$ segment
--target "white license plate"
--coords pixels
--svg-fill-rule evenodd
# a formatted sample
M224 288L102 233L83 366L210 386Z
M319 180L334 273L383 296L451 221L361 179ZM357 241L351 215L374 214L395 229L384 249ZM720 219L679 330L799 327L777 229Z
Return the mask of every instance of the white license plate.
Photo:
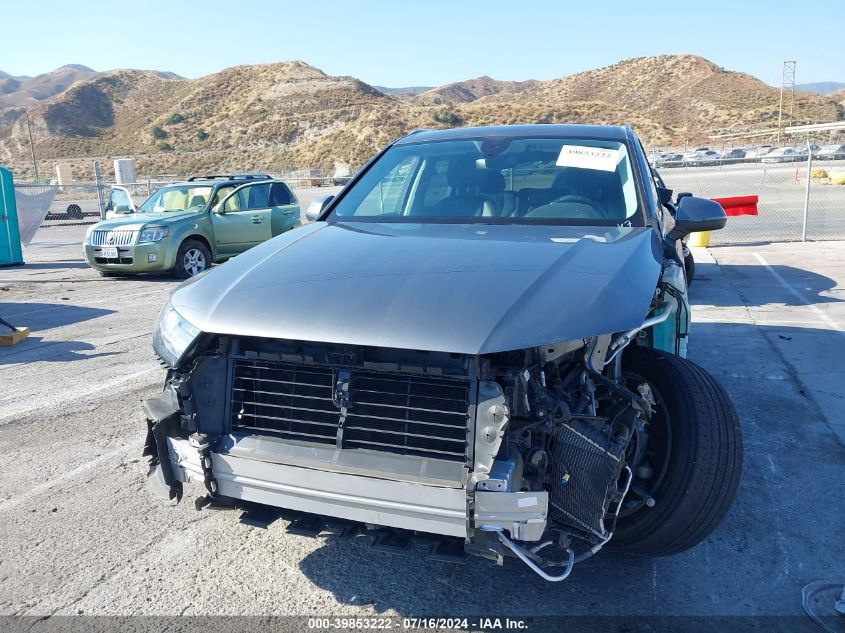
M101 257L109 259L117 259L119 256L117 247L103 247L101 251Z

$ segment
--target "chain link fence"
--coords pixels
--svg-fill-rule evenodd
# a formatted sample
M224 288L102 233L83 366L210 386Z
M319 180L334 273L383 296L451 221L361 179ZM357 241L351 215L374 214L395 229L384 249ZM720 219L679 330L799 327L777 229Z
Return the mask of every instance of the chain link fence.
M49 211L60 187L53 185L27 185L15 184L15 205L17 210L19 231L22 246L26 247L30 244L42 225L46 224Z
M699 197L718 198L752 195L758 195L758 216L729 217L726 228L712 234L710 243L719 244L772 241L827 240L845 240L845 145L831 137L814 144L811 140L792 146L775 147L771 145L711 148L704 147L662 150L651 150L648 157L668 186L677 192L687 191Z
M649 155L667 185L676 192L688 191L695 195L710 198L757 195L759 215L730 217L726 229L712 233L711 244L722 244L770 241L826 240L845 240L845 155L835 155L826 160L815 155L810 161L806 156L786 154L731 158L725 151L716 158L701 153L688 155L654 151ZM102 180L56 185L16 183L16 195L23 245L43 249L51 244L68 246L65 256L76 258L87 227L102 220L113 182ZM295 191L303 212L312 199L320 195L336 193L349 177L312 170L294 170L274 169L267 174L283 179ZM158 174L138 182L119 185L128 189L137 205L162 186L186 177L174 174Z

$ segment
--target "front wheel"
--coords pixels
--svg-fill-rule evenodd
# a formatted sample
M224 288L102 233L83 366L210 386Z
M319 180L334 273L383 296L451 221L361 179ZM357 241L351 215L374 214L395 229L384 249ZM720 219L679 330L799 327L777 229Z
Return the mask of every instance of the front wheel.
M628 387L654 401L651 419L632 441L641 443L632 450L634 478L614 535L608 546L625 552L654 556L670 555L687 550L705 539L722 521L734 498L741 474L743 458L741 429L735 409L726 391L714 378L694 363L664 351L632 346L623 353L623 370Z
M684 264L687 286L688 287L690 286L694 278L695 272L695 264L694 257L691 251L684 245Z
M207 246L201 242L189 239L181 244L177 254L174 272L180 279L186 279L194 276L206 270L211 264L211 254Z

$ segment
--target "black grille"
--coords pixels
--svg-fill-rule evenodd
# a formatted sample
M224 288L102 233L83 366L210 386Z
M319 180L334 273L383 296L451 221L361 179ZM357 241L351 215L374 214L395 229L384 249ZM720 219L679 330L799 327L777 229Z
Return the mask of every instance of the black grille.
M429 376L352 369L345 370L351 373L348 414L343 425L340 447L344 449L364 449L464 462L467 438L469 399L469 381ZM337 445L341 409L333 399L338 372L327 366L294 364L245 359L234 361L231 415L233 427L268 432L293 440Z

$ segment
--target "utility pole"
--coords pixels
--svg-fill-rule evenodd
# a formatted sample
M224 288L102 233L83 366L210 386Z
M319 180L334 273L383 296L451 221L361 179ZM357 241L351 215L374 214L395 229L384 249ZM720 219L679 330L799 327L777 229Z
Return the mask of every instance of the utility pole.
M25 114L26 118L31 154L35 176L35 181L37 182L39 178L38 173L37 164L32 133L28 111L28 109Z
M790 125L791 125L794 113L795 78L796 76L796 60L784 61L782 67L782 81L780 93L780 100L777 131L777 143L780 143L782 128L782 123L784 103L784 96L787 91L790 93L789 115Z

